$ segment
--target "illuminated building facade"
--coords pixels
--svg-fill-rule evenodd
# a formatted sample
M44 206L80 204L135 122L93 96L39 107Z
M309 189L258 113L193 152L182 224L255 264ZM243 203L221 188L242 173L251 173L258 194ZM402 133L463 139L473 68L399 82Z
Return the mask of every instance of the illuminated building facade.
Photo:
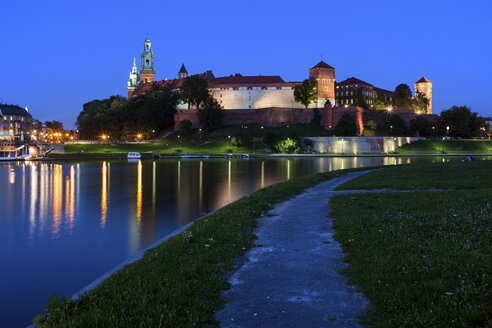
M416 95L418 91L419 92L423 93L428 100L429 102L427 106L427 114L432 114L432 82L430 82L427 78L423 77L421 79L417 81L414 85L415 89L415 93Z
M0 104L0 134L5 133L11 135L15 137L20 137L22 133L25 136L30 135L32 130L33 124L32 117L27 108L23 108L16 105L12 105Z
M374 103L374 99L378 97L383 97L386 103L392 103L394 94L394 92L375 87L371 84L354 77L336 83L336 106L342 106L361 105L362 102L371 107Z

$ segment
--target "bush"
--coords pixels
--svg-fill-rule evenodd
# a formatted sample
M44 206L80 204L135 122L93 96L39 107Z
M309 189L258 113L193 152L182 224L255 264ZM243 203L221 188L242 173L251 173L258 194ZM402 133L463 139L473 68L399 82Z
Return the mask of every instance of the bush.
M276 148L277 152L284 153L300 153L301 151L301 147L298 141L298 140L287 138L277 142Z
M419 115L417 115L417 117L411 121L411 125L410 129L412 133L413 134L417 134L420 136L426 137L434 135L436 133L435 129L432 129L432 123L423 117Z
M180 120L178 124L178 133L182 136L189 136L193 134L192 122L188 120Z
M355 114L350 112L345 112L342 117L338 123L335 127L334 131L337 136L356 136L357 134L358 129L357 127Z
M276 145L278 140L278 136L273 132L267 131L263 137L263 141L265 145L271 149L274 149Z
M252 142L252 138L248 135L244 133L237 133L232 137L231 141L231 145L235 147L241 147L250 146Z
M407 132L407 127L405 122L400 116L396 115L390 115L388 120L385 122L384 129L386 134L392 136L402 136L406 134Z

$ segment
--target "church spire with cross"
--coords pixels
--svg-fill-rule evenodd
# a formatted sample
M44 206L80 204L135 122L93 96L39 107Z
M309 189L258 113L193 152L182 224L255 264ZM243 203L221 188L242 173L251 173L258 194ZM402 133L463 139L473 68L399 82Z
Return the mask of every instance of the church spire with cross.
M138 70L135 57L134 58L133 65L128 82L127 83L128 94L128 98L131 98L135 89L138 85L140 82L140 75L138 72Z
M140 75L142 83L149 83L154 82L155 78L155 72L154 61L153 63L154 57L153 52L151 48L151 42L149 38L147 32L146 38L144 41L144 47L143 51L141 55L141 66Z

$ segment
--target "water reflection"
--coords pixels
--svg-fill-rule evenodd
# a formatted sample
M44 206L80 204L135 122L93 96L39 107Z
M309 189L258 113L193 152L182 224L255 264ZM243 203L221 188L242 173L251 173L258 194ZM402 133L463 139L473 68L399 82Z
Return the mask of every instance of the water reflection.
M350 157L335 158L324 157L316 158L228 160L222 159L196 160L168 160L131 162L118 160L53 163L35 162L0 164L0 194L5 195L0 201L0 268L10 268L10 270L0 270L0 290L9 302L5 304L0 301L0 322L6 326L25 326L39 309L46 306L46 302L53 293L64 295L73 293L109 269L163 236L188 223L205 212L210 212L256 190L278 182L316 173L346 168L381 165L390 165L414 162L442 161L441 157L432 158ZM10 296L31 294L28 300ZM458 157L451 160L462 160ZM39 289L34 292L33 286Z
M102 165L102 174L101 195L101 228L103 228L106 226L107 208L107 189L108 171L106 162L104 161Z

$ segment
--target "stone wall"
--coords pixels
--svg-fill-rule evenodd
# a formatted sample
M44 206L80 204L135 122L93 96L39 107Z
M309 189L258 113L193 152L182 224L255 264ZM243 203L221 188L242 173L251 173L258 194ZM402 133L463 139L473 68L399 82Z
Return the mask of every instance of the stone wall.
M256 123L268 126L278 126L299 123L310 123L314 116L314 112L310 109L276 108L266 108L262 109L240 109L236 110L232 109L223 110L223 125ZM178 122L182 120L187 120L191 121L194 128L199 128L199 123L196 109L191 109L189 110L178 110L174 117L175 123L175 129L178 129Z
M382 153L394 151L396 148L408 143L418 140L420 138L408 137L309 137L305 139L313 140L314 151L320 153L353 154L361 154Z

